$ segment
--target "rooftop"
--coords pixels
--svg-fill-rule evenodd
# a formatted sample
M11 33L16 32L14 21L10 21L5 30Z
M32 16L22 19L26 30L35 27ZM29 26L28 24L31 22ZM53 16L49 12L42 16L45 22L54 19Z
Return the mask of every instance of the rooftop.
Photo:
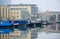
M10 4L7 6L36 6L36 4Z

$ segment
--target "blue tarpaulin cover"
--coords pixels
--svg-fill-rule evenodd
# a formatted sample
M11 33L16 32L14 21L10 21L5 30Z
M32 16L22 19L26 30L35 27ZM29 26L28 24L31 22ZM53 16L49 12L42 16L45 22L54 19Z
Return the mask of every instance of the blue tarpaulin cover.
M25 24L29 23L27 22L29 21L21 20L15 20L14 23Z
M1 20L3 21L0 21L0 26L11 26L12 24L13 23L8 23L10 22L5 20L6 21Z
M10 34L8 33L13 32L13 30L11 29L0 29L0 33L3 34Z

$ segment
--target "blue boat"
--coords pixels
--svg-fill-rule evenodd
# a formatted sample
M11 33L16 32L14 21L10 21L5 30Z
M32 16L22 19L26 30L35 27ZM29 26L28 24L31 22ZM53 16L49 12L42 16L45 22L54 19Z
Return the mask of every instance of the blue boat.
M29 23L27 22L29 21L21 20L14 20L14 23L25 24Z
M0 29L0 34L10 34L8 33L13 32L13 30L11 29Z
M27 27L30 28L34 28L34 24L37 24L35 23L34 23L27 24Z
M8 21L9 20L0 20L0 34L7 34L13 31L13 24Z
M26 31L27 30L26 25L28 22L29 21L23 20L14 20L14 24L17 23L15 24L20 23L19 24L18 26L15 25L15 27L19 29L21 31Z
M7 20L0 20L0 29L13 29L13 24L11 23Z
M0 22L0 26L12 26L13 24L6 20L1 20Z

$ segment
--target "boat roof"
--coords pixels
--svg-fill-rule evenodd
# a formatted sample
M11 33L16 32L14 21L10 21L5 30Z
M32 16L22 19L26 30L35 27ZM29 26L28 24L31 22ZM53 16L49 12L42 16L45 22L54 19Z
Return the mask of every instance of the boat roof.
M1 21L0 22L0 26L11 26L13 24L8 21L4 20L3 20Z
M29 22L25 20L14 20L14 23L25 24L27 24Z

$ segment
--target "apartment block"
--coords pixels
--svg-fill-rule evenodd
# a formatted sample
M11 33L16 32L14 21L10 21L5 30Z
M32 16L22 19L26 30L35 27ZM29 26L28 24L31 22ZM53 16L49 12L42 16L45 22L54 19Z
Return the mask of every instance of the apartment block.
M0 18L2 19L6 19L4 20L8 19L8 6L6 6L0 5Z

